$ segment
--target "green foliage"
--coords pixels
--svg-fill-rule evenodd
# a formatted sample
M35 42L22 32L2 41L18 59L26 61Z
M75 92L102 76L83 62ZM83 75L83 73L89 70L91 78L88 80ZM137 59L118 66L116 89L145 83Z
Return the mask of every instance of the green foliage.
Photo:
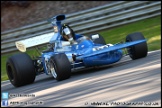
M136 22L122 26L112 29L100 32L100 33L105 39L106 43L112 43L114 44L121 41L121 40L125 41L125 37L129 34L135 32L142 32L146 39L147 39L148 47L149 51L160 49L161 49L161 16L157 16L157 17L146 19Z

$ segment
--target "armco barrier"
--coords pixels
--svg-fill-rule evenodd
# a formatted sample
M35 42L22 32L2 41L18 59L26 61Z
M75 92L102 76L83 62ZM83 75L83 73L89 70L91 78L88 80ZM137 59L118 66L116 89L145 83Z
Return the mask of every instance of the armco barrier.
M64 23L68 23L73 29L75 32L80 34L87 35L91 33L96 33L102 30L108 29L114 27L144 19L156 16L161 15L161 1L118 1L110 4L90 9L71 14L67 14L66 17L67 17ZM52 28L51 24L46 21L42 21L44 22L41 22L25 26L15 29L7 31L1 33L1 54L9 53L10 52L17 51L15 44L15 41L17 41L37 36L44 34L53 32L53 28Z

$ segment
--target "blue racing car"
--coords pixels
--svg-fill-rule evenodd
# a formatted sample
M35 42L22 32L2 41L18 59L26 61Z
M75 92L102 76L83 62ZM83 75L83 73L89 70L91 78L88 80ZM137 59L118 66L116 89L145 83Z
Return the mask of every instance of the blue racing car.
M134 60L139 58L146 57L148 50L146 41L142 33L138 32L133 33L126 36L125 42L114 44L106 44L104 38L99 34L95 34L88 36L81 35L75 33L71 27L67 24L62 24L61 22L66 19L65 15L58 15L53 17L48 20L53 26L54 33L50 33L27 39L15 42L17 49L23 53L16 54L8 58L6 65L7 74L11 83L16 87L22 86L28 84L33 83L35 79L36 75L44 73L47 75L52 75L55 79L59 81L64 80L70 78L72 71L84 68L90 67L101 66L111 64L119 61L123 56L128 55ZM45 50L41 51L40 56L32 58L25 52L27 48L35 46L40 46L45 44L49 47Z

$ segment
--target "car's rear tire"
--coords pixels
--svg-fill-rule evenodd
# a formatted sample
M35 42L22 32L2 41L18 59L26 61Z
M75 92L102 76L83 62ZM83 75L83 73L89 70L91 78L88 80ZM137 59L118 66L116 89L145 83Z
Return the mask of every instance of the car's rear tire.
M133 60L144 57L148 56L147 55L148 50L147 43L145 42L132 46L128 47L127 50L130 56ZM130 42L140 40L146 39L145 38L141 32L136 32L128 35L127 34L126 41L126 42Z
M103 37L99 34L98 33L99 37L99 38L93 40L92 38L92 36L89 36L90 39L92 39L94 43L99 44L107 45L106 44L106 43Z
M11 83L16 87L22 86L28 84L33 83L35 79L36 74L35 71L34 63L30 57L30 56L25 53L19 53L21 54L16 54L8 58L7 62L6 63L6 69L8 77Z
M51 57L49 61L50 63L48 64L52 65L50 67L51 69L50 70L54 78L59 81L67 79L71 76L71 65L67 57L64 53L60 53L62 54L57 54Z

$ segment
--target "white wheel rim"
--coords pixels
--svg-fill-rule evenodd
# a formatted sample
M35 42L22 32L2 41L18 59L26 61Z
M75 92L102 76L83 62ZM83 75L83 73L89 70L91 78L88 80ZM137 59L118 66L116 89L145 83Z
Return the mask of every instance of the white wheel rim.
M55 79L57 76L54 66L55 65L54 62L51 62L50 65L50 69L51 73Z

